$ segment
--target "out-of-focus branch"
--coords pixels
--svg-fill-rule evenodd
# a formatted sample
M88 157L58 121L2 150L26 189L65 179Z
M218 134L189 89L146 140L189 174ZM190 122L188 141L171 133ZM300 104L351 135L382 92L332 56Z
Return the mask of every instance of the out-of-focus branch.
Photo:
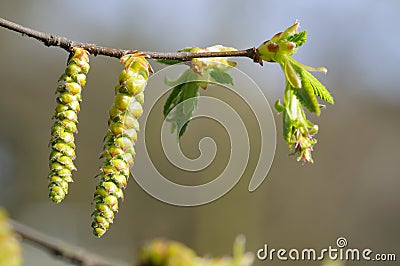
M86 266L127 266L130 264L124 263L118 263L114 261L112 262L108 259L91 253L79 247L75 247L67 244L63 242L52 238L14 220L10 220L11 225L16 234L20 236L23 240L27 241L43 249L48 252L52 255L62 260L67 261L75 265Z

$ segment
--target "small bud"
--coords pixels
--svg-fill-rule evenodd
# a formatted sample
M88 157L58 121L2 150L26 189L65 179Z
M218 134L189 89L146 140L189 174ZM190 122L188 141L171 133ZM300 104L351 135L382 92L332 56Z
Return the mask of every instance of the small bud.
M118 172L119 171L125 171L123 170L128 169L128 165L127 164L124 160L120 159L119 159L114 158L110 160L110 164L116 168Z
M110 108L109 113L111 119L112 119L121 114L123 112L114 105Z
M143 112L142 105L137 101L131 101L130 105L129 103L128 111L136 118L140 117L141 116Z
M110 165L107 165L102 167L102 172L106 175L110 175L114 174L118 172L116 168Z
M123 124L118 122L112 122L110 126L110 130L112 131L115 136L116 134L116 136L121 134L125 131L127 127Z
M108 205L111 209L112 211L117 212L118 210L118 201L117 197L116 197L112 195L107 195L107 196L103 198L103 202Z
M137 94L135 98L137 101L138 102L142 105L143 105L144 101L144 93L142 92L138 94Z
M135 129L131 128L132 129L125 130L123 133L123 135L127 137L134 143L137 141L137 131Z
M75 121L72 121L68 119L64 119L60 121L62 126L64 126L64 128L68 131L73 133L77 132L77 128L76 123Z
M127 180L125 179L127 179L124 175L116 174L114 175L112 175L112 179L115 184L120 187L125 188L127 184ZM113 192L115 193L118 191Z
M110 207L107 204L103 203L100 203L96 204L96 210L97 210L101 213L108 212L110 211Z
M111 154L112 158L113 157L120 155L123 155L124 153L124 151L120 148L116 146L112 145L107 148L107 152Z
M131 95L135 96L140 93L143 92L144 87L146 84L146 80L143 76L139 75L135 75L127 79L125 85L127 89L127 90Z
M99 196L104 197L108 195L110 193L103 187L98 187L94 195L95 196Z
M71 76L79 73L80 71L81 73L81 69L78 65L74 64L69 64L66 69L65 74L70 77Z
M73 174L71 174L71 170L64 168L62 169L61 169L57 171L57 175L61 176L62 177L69 177Z
M103 181L102 186L106 191L106 192L111 194L116 192L118 188L117 185L112 182L104 182Z
M116 95L114 103L116 107L117 108L121 110L126 110L128 107L131 101L132 97L126 94L125 94L120 93Z
M115 141L115 145L125 151L133 148L132 140L126 137L118 137Z
M66 90L73 95L75 95L81 93L82 88L78 83L72 82L68 82L70 83L66 83L65 86Z
M103 236L106 232L108 228L102 229L104 228L97 227L93 229L93 234L99 237Z
M73 76L72 75L73 80L77 83L82 87L84 87L86 84L86 75L82 73L78 73L80 74L77 74Z

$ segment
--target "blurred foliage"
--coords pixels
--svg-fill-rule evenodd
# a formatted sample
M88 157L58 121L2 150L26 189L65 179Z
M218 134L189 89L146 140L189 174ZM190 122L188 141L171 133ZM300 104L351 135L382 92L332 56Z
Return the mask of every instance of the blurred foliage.
M22 261L21 250L20 244L15 235L9 223L8 217L5 211L0 207L0 266L15 266L22 265Z
M144 266L198 266L202 265L203 266L207 265L212 266L247 266L252 265L255 256L249 252L245 252L245 238L242 236L238 236L235 241L233 247L233 257L227 256L214 258L210 257L203 257L197 256L193 250L178 242L160 239L156 239L150 242L143 247L140 253L140 260L139 265Z

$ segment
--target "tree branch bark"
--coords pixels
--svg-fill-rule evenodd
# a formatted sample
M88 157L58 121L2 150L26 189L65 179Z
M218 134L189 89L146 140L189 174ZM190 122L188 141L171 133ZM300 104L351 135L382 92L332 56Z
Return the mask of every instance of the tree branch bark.
M69 52L71 51L73 47L79 47L83 48L93 55L100 55L118 58L123 57L121 56L137 51L135 50L128 50L113 48L103 47L96 44L77 42L61 36L42 32L23 26L0 17L0 26L33 38L43 43L47 46L52 46L59 47ZM153 59L175 60L188 61L194 58L219 57L247 57L253 59L253 61L262 65L262 59L261 61L255 47L243 50L220 52L204 52L200 53L182 52L153 52L149 51L145 52L140 51Z
M48 252L52 255L62 260L67 261L75 265L86 266L127 266L130 264L124 263L117 263L114 261L112 262L108 259L91 253L79 247L74 247L64 243L60 241L49 237L33 229L14 220L10 219L10 223L15 233L25 240L34 244Z

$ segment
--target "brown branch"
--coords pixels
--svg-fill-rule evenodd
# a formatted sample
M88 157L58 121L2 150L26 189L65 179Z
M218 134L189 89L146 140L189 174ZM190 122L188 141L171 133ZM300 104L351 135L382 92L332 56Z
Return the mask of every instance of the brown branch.
M10 223L14 231L18 235L24 240L28 241L40 247L48 252L53 255L65 261L67 261L75 265L86 266L128 266L128 263L116 263L115 261L111 262L107 259L93 254L78 247L73 247L50 237L16 221L10 219Z
M119 58L126 54L134 52L132 50L128 50L104 47L95 44L78 42L76 41L70 40L64 37L38 31L15 23L7 20L0 17L0 26L33 38L44 43L47 46L54 46L62 48L70 53L73 47L79 47L83 48L93 55L102 55L112 57ZM255 47L243 50L220 52L204 52L200 53L184 52L141 52L147 54L150 58L155 59L174 60L187 61L194 58L217 57L250 57L254 62L262 64L262 61L259 57Z

